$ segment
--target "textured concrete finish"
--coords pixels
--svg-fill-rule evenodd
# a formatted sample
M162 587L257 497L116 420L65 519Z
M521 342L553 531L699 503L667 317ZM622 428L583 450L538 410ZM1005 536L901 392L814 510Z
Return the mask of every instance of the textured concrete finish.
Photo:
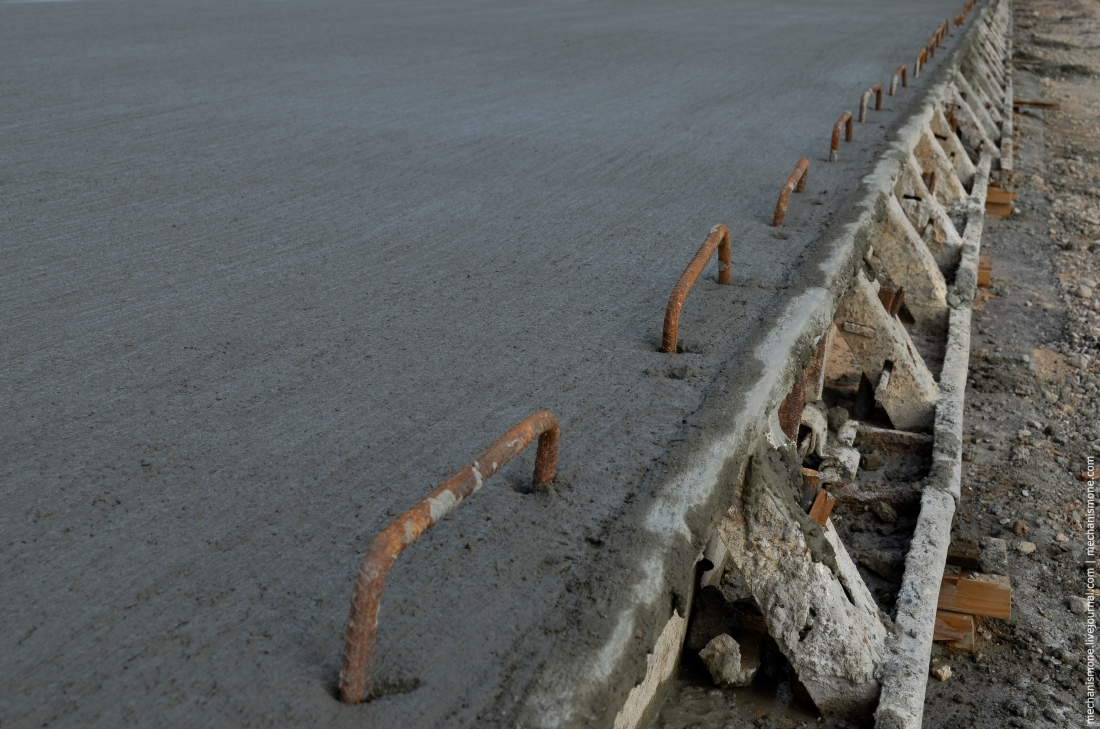
M609 722L637 676L622 669L639 661L601 652L592 671L610 688L573 706L556 659L605 644L615 616L637 596L615 570L649 538L641 523L653 498L652 466L671 472L718 371L747 390L762 373L747 354L813 277L814 247L931 71L860 124L835 165L825 162L832 122L916 53L962 2L881 0L459 2L89 1L0 4L0 382L5 416L0 427L0 722L16 725L434 726L513 725L511 710L554 723ZM525 416L545 407L562 420L560 472L553 496L525 494L535 454L531 448L397 560L382 604L376 680L406 691L354 708L333 699L355 565L376 532ZM733 286L718 287L712 262L687 300L680 328L681 355L657 353L667 294L712 226L723 221L733 233ZM794 196L782 232L768 227L780 187L801 156L811 158L807 193ZM691 522L686 551L707 540ZM643 656L657 636L644 633L635 652Z

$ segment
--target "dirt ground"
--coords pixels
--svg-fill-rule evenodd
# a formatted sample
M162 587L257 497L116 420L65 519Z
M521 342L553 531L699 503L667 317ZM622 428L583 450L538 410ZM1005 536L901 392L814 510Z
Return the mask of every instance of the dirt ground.
M1100 83L1100 1L1062 0L1015 3L1015 100L1057 102L1057 109L1022 104L1016 117L1016 173L1009 183L1019 195L1012 216L988 220L982 252L993 256L992 286L984 292L974 319L970 380L967 395L963 498L953 531L956 539L1002 538L1007 542L1013 594L1012 620L980 619L975 653L954 655L938 643L933 652L933 668L950 665L952 676L943 682L931 677L924 716L926 728L1085 726L1085 618L1081 598L1085 598L1085 484L1074 478L1100 450L1098 343L1100 339Z

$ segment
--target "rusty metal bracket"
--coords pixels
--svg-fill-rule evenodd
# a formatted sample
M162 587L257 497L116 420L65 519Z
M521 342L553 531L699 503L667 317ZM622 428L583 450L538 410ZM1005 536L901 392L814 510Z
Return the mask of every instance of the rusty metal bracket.
M529 416L494 443L475 460L397 519L376 537L360 564L346 630L346 640L343 664L339 679L340 701L355 704L371 699L372 669L380 604L386 578L398 554L470 495L481 488L484 482L538 437L538 443L533 480L535 485L547 485L554 479L561 430L556 417L548 411L540 411Z
M892 78L889 90L889 95L894 97L897 87L897 82L900 75L902 87L907 87L907 66L903 63L896 70Z
M866 118L867 105L871 95L874 94L876 99L875 106L875 111L880 111L882 102L882 88L881 84L875 83L868 91L864 92L861 98L860 105L859 116L858 121L861 123L865 122Z
M709 259L717 248L720 265L718 282L722 285L730 285L731 279L730 239L728 228L723 223L714 227L679 279L670 296L666 310L662 339L661 353L676 353L677 347L679 318L684 301Z
M845 142L851 142L853 137L853 126L852 115L850 111L845 111L834 125L831 138L830 153L830 161L834 162L839 160L838 151L841 126L845 126Z
M784 185L779 196L772 223L772 227L779 227L783 225L790 198L792 192L803 192L807 183L809 160L802 157Z

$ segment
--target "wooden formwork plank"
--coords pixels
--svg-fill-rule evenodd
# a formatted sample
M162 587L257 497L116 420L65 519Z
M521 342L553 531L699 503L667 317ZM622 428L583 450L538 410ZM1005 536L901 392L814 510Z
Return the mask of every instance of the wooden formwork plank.
M834 496L823 489L818 491L817 495L809 512L810 517L827 531L829 530L827 524L832 509L836 500Z
M955 541L950 544L947 555L947 563L970 570L976 570L980 569L980 550L978 546L971 542Z
M952 649L967 652L973 652L975 644L975 626L973 616L944 610L937 610L933 635L933 640L947 643Z
M937 609L1004 619L1011 619L1011 583L1009 578L1001 575L974 575L969 577L960 575L944 575L937 604Z

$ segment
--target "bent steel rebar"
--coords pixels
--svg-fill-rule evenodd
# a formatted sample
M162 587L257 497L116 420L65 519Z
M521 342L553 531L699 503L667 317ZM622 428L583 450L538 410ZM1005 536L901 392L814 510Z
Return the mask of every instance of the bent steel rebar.
M803 192L807 182L809 162L808 158L801 158L782 189L777 204L773 218L772 227L779 227L783 225L790 198L792 192Z
M677 347L679 318L686 297L712 255L717 248L719 260L719 284L728 286L731 282L730 238L728 229L723 223L714 227L679 279L670 296L666 310L663 329L661 353L676 353Z
M356 704L370 699L372 687L372 668L380 603L386 578L398 554L470 495L481 488L485 481L513 458L537 437L538 443L533 480L535 485L548 485L554 478L561 430L556 417L548 411L540 411L529 416L494 443L475 460L397 519L376 537L360 564L346 630L346 640L343 664L339 679L340 699L343 703Z
M907 66L903 63L896 70L892 78L889 90L889 95L891 96L895 95L899 75L902 83L902 87L907 87Z
M845 111L834 125L831 138L830 153L830 162L838 161L839 156L838 151L841 126L845 127L845 142L851 142L853 137L853 126L852 115L850 111Z
M859 115L858 121L861 123L865 122L866 118L867 105L871 95L874 94L876 98L875 111L881 110L882 94L882 88L881 84L875 83L868 91L864 92L861 97Z

